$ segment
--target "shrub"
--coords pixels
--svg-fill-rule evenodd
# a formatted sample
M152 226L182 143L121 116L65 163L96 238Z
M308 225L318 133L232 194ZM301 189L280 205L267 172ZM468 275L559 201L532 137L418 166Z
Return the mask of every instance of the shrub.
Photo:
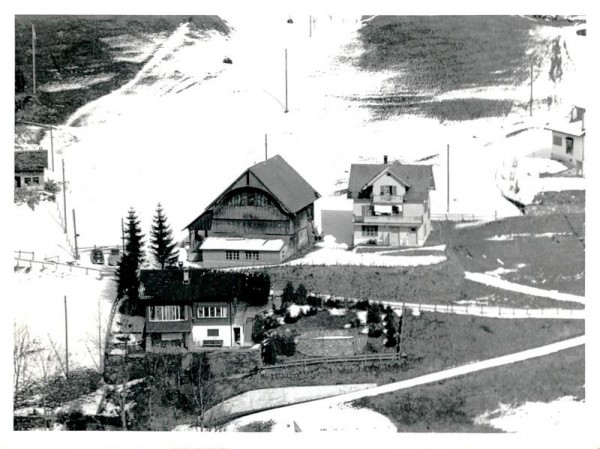
M325 306L329 308L341 308L345 305L344 304L341 300L337 299L329 299L325 302Z
M295 335L292 333L288 335L276 334L271 337L270 341L273 344L276 355L293 356L296 350Z
M15 188L15 192L14 201L17 204L25 203L33 210L35 210L35 206L39 204L39 195L37 191L33 190L29 190L22 188Z
M367 300L360 300L355 303L354 308L358 310L368 310L369 305L369 301Z
M367 310L367 324L374 323L376 324L381 322L381 314L383 310L383 306L379 303L369 303Z
M285 286L282 293L282 304L287 303L291 303L294 301L295 297L295 292L294 287L291 281L288 281Z
M241 432L270 432L275 424L275 420L270 420L266 421L255 421L239 427L237 430Z
M61 188L58 183L57 183L53 180L46 180L44 190L52 195L48 198L52 201L55 201L56 197L56 194L60 192Z
M277 359L277 355L274 344L272 340L269 340L266 344L262 346L261 354L263 363L267 365L271 365L276 363Z
M374 338L378 338L382 336L383 332L382 328L374 324L369 325L368 337Z
M306 303L312 307L317 308L322 306L323 302L321 298L313 296L308 296L307 299Z
M317 314L318 312L318 308L316 307L311 306L305 313L306 316L313 316Z
M351 326L354 328L358 328L362 326L362 324L359 318L356 318L350 322Z
M289 311L285 314L284 318L284 322L287 324L291 324L295 323L300 319L301 315L301 314L296 315L298 316L292 316L289 312Z
M306 305L307 303L307 298L308 292L304 284L299 284L295 292L295 300L296 304L301 305Z
M252 339L256 342L262 341L265 337L268 331L272 329L277 328L280 324L276 317L269 315L262 314L258 314L255 318Z

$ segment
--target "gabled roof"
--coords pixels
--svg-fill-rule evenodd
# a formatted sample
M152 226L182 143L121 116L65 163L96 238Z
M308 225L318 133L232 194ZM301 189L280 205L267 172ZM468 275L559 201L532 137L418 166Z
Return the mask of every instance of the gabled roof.
M387 169L403 182L404 184L409 186L407 193L405 196L407 200L418 200L426 198L427 192L431 189L435 189L433 173L431 165L411 165L401 164L397 161L391 164L352 164L349 178L348 191L354 197L376 177Z
M294 169L278 154L264 161L256 164L246 170L206 208L206 211L201 214L189 224L185 227L188 228L199 218L203 215L217 203L242 179L250 172L262 185L262 187L272 195L279 204L283 210L289 214L295 214L317 200L321 195Z
M48 167L48 150L36 150L34 151L15 151L15 171L42 171Z
M140 273L140 299L145 302L183 303L197 301L231 301L235 297L239 297L242 277L241 273L219 272L201 269L189 269L189 283L184 283L184 269L143 270Z

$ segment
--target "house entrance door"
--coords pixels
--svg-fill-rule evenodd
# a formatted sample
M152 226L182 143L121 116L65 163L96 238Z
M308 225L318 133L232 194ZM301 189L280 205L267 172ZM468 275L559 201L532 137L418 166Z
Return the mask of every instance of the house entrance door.
M399 246L400 244L400 228L398 227L390 227L389 236L390 234L390 246Z
M235 344L241 345L241 328L239 327L235 327L233 328L234 336L234 340Z

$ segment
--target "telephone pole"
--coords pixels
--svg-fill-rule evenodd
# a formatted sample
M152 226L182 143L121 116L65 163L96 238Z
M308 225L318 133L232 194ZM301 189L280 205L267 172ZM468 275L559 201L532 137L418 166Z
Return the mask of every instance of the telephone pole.
M449 213L450 195L450 167L449 169L450 161L450 151L449 144L447 144L447 213Z
M74 243L75 259L79 261L78 246L77 239L79 235L77 234L76 225L76 218L75 209L72 209L74 234Z
M64 228L64 232L66 235L68 228L67 206L66 199L66 189L65 174L65 170L64 157L62 160L62 178L63 186L62 191L63 189L64 215L64 221L65 219Z
M35 53L35 49L36 37L35 28L33 24L31 25L32 33L32 68L33 90L33 94L35 97L36 93L36 72Z
M289 111L288 108L288 53L286 48L285 50L285 111L283 112L287 113Z
M67 303L67 298L65 294L64 299L64 303L65 325L65 362L66 370L65 370L67 379L69 376L69 361L68 340L68 324Z
M309 15L309 37L312 37L312 15Z
M531 62L531 68L530 75L531 73L530 86L530 116L532 116L533 96L533 59Z
M267 134L265 134L265 160L269 159L268 158L268 147L267 138Z

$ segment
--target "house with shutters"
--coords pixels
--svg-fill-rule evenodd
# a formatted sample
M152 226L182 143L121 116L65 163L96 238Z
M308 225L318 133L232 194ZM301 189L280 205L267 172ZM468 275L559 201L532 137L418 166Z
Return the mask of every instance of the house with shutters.
M551 158L577 168L578 172L583 175L584 169L584 141L586 132L584 118L586 109L576 106L572 108L568 117L561 121L549 124L546 129L552 132L552 137Z
M29 150L27 151L14 151L15 188L24 188L28 190L39 190L44 189L45 185L45 178L44 180L45 171L48 167L48 150Z
M314 224L314 203L321 195L280 156L276 155L247 169L233 181L231 185L209 204L204 211L185 228L189 231L190 249L188 256L190 262L196 262L205 268L275 264L283 261L312 244L316 236Z
M430 165L406 165L398 162L388 163L385 156L383 164L351 164L347 197L353 200L353 245L365 244L391 246L423 246L431 230L430 192L435 186L432 168Z
M261 275L248 275L241 273L219 272L201 269L170 269L140 269L139 301L145 306L145 347L147 352L168 351L180 352L210 350L225 348L243 348L252 346L252 335L254 316L266 307L271 283Z

